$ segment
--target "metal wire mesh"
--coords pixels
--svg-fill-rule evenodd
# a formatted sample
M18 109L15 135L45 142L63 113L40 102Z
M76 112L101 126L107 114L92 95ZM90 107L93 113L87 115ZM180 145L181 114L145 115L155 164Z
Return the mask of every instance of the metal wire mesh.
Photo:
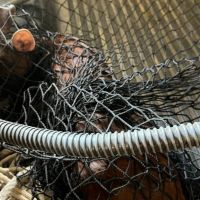
M0 118L12 121L16 121L28 125L62 131L68 131L80 134L85 132L90 133L118 132L125 130L143 129L196 121L200 119L199 108L200 81L199 40L199 3L194 1L134 1L86 1L82 0L70 1L46 1L29 1L21 2L13 1L16 5L16 11L3 8L0 12L1 20L0 44L1 48L0 59L1 64L0 75L1 86L0 91ZM114 200L127 199L199 199L199 148L179 150L175 152L152 154L145 154L141 156L135 156L131 155L126 157L95 158L91 159L85 158L50 155L46 153L9 145L2 142L2 147L19 153L13 165L28 169L26 173L18 177L22 185L30 189L34 198L41 198L39 194L44 194L46 199L110 199ZM36 48L30 52L19 52L13 45L13 34L22 28L30 30L36 42ZM24 177L29 178L25 183Z

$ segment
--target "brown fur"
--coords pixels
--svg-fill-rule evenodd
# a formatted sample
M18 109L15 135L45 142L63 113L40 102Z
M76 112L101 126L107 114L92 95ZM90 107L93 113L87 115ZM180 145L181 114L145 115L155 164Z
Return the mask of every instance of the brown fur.
M153 156L149 155L145 156L137 156L142 161L148 159L156 169L145 175L144 171L148 170L142 166L140 162L136 161L135 159L119 158L114 162L116 167L110 165L104 160L95 160L90 162L89 165L90 170L84 166L84 164L80 161L77 162L74 169L81 177L81 181L90 176L91 172L98 178L105 181L114 178L126 179L128 175L130 179L129 183L122 187L123 181L119 180L111 181L104 184L104 187L111 191L118 186L120 188L110 194L102 187L97 183L89 183L81 187L80 189L83 195L83 200L92 200L99 199L104 200L108 199L115 200L121 200L125 199L127 200L138 199L136 200L148 199L157 200L164 199L185 200L180 181L179 179L173 180L163 172L162 179L160 183L159 188L155 189L161 177L157 170L158 164L167 167L168 159L165 154L157 153L159 154ZM85 44L77 39L72 37L68 38L61 35L55 41L57 52L57 57L64 62L64 65L59 64L54 64L52 68L57 77L57 82L64 84L72 80L75 75L70 74L69 69L78 68L86 62L88 61L89 55L93 54L95 50L91 49ZM83 121L81 120L76 123L74 132L93 132L106 131L111 120L102 113L95 113L93 119L95 126L88 125ZM121 123L113 122L110 127L109 131L115 131L119 132L126 129ZM135 114L134 113L131 117L135 120L134 121L139 123L142 119ZM72 49L69 51L63 50L61 47L63 44L68 46ZM141 188L134 181L135 179L131 180L133 176L137 176L137 180L139 184L143 184ZM83 55L85 47L88 49L87 54ZM139 177L138 174L144 174ZM113 79L111 75L109 79Z

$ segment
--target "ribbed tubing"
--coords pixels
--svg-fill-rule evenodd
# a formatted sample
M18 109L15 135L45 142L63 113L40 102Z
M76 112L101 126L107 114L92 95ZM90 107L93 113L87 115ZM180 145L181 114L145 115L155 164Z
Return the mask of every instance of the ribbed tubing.
M109 133L80 133L62 132L32 127L2 120L0 120L0 141L34 150L40 150L46 152L64 156L87 157L106 157L124 155L135 155L147 153L166 152L171 150L175 150L187 148L191 148L194 146L199 147L200 137L200 122L190 123L185 125L173 126L174 127L167 126L166 128L152 129L138 130L115 133L107 132Z

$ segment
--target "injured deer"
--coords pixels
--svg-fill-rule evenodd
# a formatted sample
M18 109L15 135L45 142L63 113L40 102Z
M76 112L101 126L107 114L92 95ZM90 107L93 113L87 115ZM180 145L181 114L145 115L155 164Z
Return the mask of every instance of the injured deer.
M173 181L171 178L164 170L161 174L158 170L167 168L168 164L168 155L163 153L156 154L147 154L130 157L120 157L113 160L115 161L109 161L109 159L94 159L86 163L81 160L76 163L73 170L79 175L80 183L83 182L87 179L89 181L82 185L80 184L80 189L83 199L89 200L100 199L122 200L123 199L129 200L136 199L178 199L180 200L185 199L180 180L178 176ZM96 77L96 79L113 80L114 76L112 70L104 63L99 63L95 60L96 50L90 47L77 38L59 34L54 37L53 43L55 50L52 68L56 78L56 83L61 90L75 79L79 79L89 74ZM114 132L119 132L128 130L128 127L118 120L114 120L106 113L97 112L89 119L93 122L93 126L83 119L77 120L73 131L82 133L85 132L90 133L105 132L109 131ZM136 113L131 112L127 118L134 123L142 122L143 119ZM92 70L84 71L86 64L89 65L92 61L94 66L98 65L98 74ZM153 124L147 123L143 128L153 127ZM145 169L145 165L141 163L149 163L149 168ZM149 174L148 169L152 169Z

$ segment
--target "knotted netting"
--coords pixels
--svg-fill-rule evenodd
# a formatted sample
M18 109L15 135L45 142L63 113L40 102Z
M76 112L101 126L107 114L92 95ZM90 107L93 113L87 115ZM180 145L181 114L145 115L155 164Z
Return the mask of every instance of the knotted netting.
M67 154L62 154L64 146L58 147L59 151L51 153L48 137L44 140L49 151L43 151L39 148L27 148L26 144L30 147L38 147L40 143L30 144L29 140L23 139L23 134L18 132L10 138L10 143L1 136L0 184L1 188L0 195L1 199L109 199L115 200L128 199L199 199L199 165L199 153L198 144L189 139L189 143L197 147L177 149L168 152L155 149L149 153L141 144L141 149L134 152L128 148L124 154L120 149L112 150L118 141L103 141L101 145L106 148L98 148L91 144L92 148L88 149L81 138L85 137L106 137L110 132L117 135L127 131L132 131L164 127L186 123L198 122L200 117L199 111L200 77L199 43L200 11L198 1L146 1L138 0L133 2L120 0L110 1L87 1L83 0L67 1L56 0L50 1L1 1L0 16L1 27L0 36L1 42L0 67L0 119L42 129L45 135L49 130L65 132L65 137L80 135L80 140L74 140L74 146L79 143L82 149L73 148L71 144L67 149ZM22 141L19 146L12 143L18 136ZM41 134L35 132L34 139L38 141ZM124 146L130 146L127 138ZM110 145L110 151L105 150Z

